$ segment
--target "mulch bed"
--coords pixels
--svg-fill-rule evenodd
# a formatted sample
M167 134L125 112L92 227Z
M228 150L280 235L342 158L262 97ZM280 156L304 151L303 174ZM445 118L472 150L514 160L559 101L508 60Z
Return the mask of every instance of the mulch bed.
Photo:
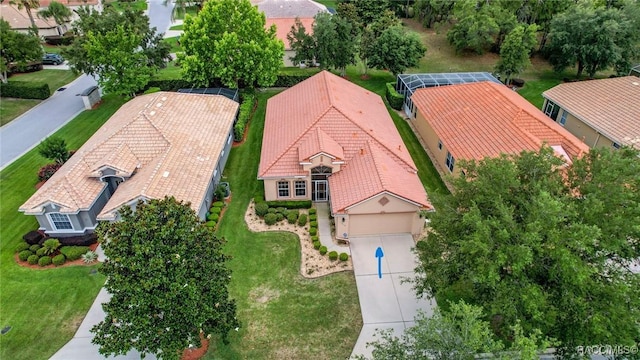
M189 349L185 349L181 357L181 360L197 360L204 356L208 350L209 346L209 340L205 338L203 334L200 334L200 337L202 346L198 348Z
M46 269L63 267L70 266L90 266L95 264L96 262L90 264L86 264L82 259L78 259L73 261L66 261L63 265L57 266L53 264L48 265L43 267L36 264L32 265L25 261L20 261L18 253L14 254L14 259L18 265L27 268L39 270ZM90 251L95 251L99 244L96 243L89 246Z

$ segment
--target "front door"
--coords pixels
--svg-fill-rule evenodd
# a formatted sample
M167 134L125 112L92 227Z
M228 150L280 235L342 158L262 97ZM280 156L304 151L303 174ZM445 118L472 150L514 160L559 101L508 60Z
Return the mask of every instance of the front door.
M328 184L327 180L314 180L313 182L312 180L313 186L313 192L312 196L314 201L322 202L327 201L328 197Z

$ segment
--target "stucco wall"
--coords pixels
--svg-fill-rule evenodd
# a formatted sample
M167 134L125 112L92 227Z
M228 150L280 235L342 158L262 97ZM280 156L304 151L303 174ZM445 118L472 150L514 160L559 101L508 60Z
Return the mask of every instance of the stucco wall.
M446 166L446 159L448 150L446 144L443 140L442 149L438 149L439 138L419 109L414 120L414 126L424 141L431 155L431 159L434 165L438 166L446 172L444 173L450 173L454 176L459 176L460 172L458 164L459 159L454 156L454 168L452 174Z
M283 59L283 63L285 67L291 67L295 66L293 63L289 58L295 56L295 51L291 50L285 50L284 53Z
M291 200L311 200L311 184L309 176L304 178L289 178L267 179L264 180L265 198L266 201ZM280 181L289 181L289 197L279 197L278 194L277 183ZM295 181L302 181L302 180L306 181L306 196L295 196Z
M321 154L316 156L315 156L310 159L310 164L306 164L302 165L304 171L310 171L314 168L321 165L327 167L332 168L332 174L339 172L341 168L341 163L334 163L334 159L325 155Z
M610 139L599 133L594 129L570 113L567 113L566 122L564 126L565 128L579 139L592 148L597 147L612 147L614 142ZM556 120L559 124L562 114L566 111L561 109Z

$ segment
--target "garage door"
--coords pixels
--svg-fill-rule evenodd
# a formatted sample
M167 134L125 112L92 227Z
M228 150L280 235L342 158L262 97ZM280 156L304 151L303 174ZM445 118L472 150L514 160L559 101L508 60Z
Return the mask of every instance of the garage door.
M349 215L349 224L350 230L349 237L365 235L397 233L411 233L412 229L413 220L415 213L411 212L412 213L396 213Z

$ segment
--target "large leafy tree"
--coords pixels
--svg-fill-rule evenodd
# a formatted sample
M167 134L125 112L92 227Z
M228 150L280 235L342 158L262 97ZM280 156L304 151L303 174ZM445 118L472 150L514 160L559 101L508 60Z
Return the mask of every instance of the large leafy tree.
M26 67L30 62L42 60L43 52L38 36L25 34L12 30L9 23L3 19L0 19L0 81L6 84L8 77L8 71L13 67L20 70Z
M313 62L316 57L316 44L313 36L308 33L306 28L302 23L299 18L295 18L295 22L290 31L287 35L287 39L289 42L291 50L295 52L294 56L289 58L295 66L301 63Z
M66 6L56 1L52 1L47 8L38 12L38 15L44 18L49 19L53 19L58 26L61 26L70 20L73 14L71 10Z
M415 15L425 28L430 28L435 24L449 19L453 12L454 6L456 2L455 0L416 0L414 5Z
M105 8L103 12L98 12L86 7L77 10L80 19L73 24L77 35L71 47L64 53L73 69L97 77L97 81L107 92L125 95L133 95L144 87L153 75L171 59L169 45L162 41L162 34L156 33L156 28L149 28L149 18L140 11L127 8L120 12L111 7Z
M135 212L125 206L120 212L120 221L101 224L97 231L105 253L108 259L99 270L108 277L105 288L112 296L108 303L102 304L106 315L105 319L91 329L95 334L93 342L100 346L100 353L106 355L125 354L133 348L144 354L154 354L163 359L179 359L182 351L191 344L200 345L200 335L219 335L226 342L228 331L238 327L235 302L229 298L228 289L231 274L226 265L228 258L222 251L224 240L219 238L201 222L189 205L170 198L137 203Z
M550 148L543 148L539 153L524 152L518 156L505 156L460 164L466 175L453 180L453 195L432 195L438 212L431 214L431 231L426 240L418 243L421 265L418 270L424 275L417 283L417 290L439 298L460 298L484 308L489 315L495 332L503 338L508 337L507 329L519 321L526 335L538 328L544 335L558 339L563 352L570 353L579 345L600 344L634 345L640 338L640 277L632 272L630 265L640 254L640 154L638 150L624 148L620 150L594 149L567 169Z
M321 67L326 68L332 67L341 70L343 75L345 72L346 66L355 62L356 46L356 38L351 30L351 24L347 19L337 16L333 16L327 13L318 13L315 17L313 29L313 35L317 48L316 55Z
M551 23L547 43L545 50L549 55L549 60L556 71L561 71L568 67L577 65L577 77L582 76L584 70L589 77L593 77L597 71L604 70L615 64L628 70L629 63L639 54L640 38L640 33L625 11L614 8L607 9L602 7L595 9L583 6L579 6L554 18Z
M217 80L221 80L226 86L235 87L242 85L249 87L260 86L270 86L275 82L284 54L284 43L275 37L276 31L275 26L265 30L265 15L252 5L249 0L221 0L206 2L200 12L194 17L187 17L184 24L184 32L180 40L184 53L179 56L184 78L200 86L206 86Z
M342 0L341 3L352 4L355 9L358 18L360 23L364 25L372 23L376 19L386 10L391 8L389 0L377 0L373 1L369 0ZM341 8L339 5L339 9Z
M405 30L402 26L392 26L383 31L379 37L374 41L373 45L370 49L368 60L368 64L373 67L380 69L386 69L395 75L402 73L406 68L417 66L420 60L426 52L426 48L423 44L418 34L410 31Z
M16 6L19 10L24 9L28 15L31 25L31 31L34 35L38 35L39 32L34 19L32 11L33 9L37 9L41 6L39 0L8 0L8 4ZM1 0L0 3L4 3L5 0Z
M535 24L531 25L526 25L522 24L517 26L507 35L503 44L500 50L500 59L496 65L495 70L499 73L505 75L505 84L510 84L512 76L522 72L526 67L530 65L530 55L537 42L536 35L537 27Z
M369 24L364 28L360 37L358 55L364 66L364 72L366 75L368 68L368 60L370 56L376 52L377 41L385 30L393 26L401 26L402 24L399 18L390 10L385 10L373 23Z

